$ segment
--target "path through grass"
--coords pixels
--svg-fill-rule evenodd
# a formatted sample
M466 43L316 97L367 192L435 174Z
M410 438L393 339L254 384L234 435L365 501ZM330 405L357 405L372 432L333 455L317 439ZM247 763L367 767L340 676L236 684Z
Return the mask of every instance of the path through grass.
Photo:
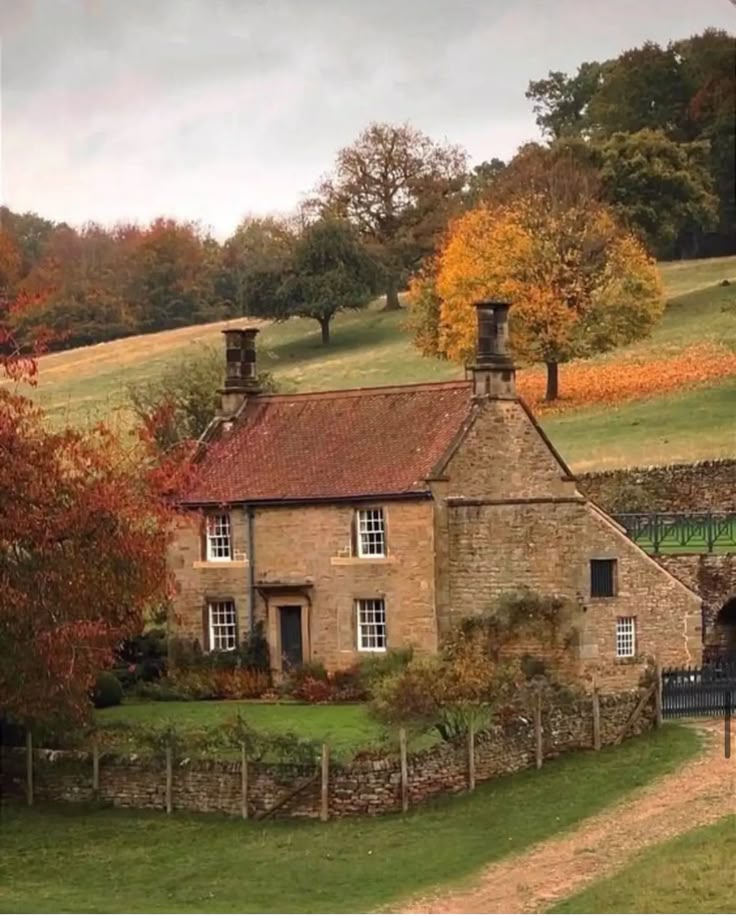
M714 825L696 830L640 854L634 864L572 897L552 911L560 913L733 913L736 899L736 881L734 877L734 862L736 858L736 816L729 816Z
M264 825L217 817L141 813L74 807L5 808L2 812L3 842L0 863L0 911L37 912L82 911L117 912L367 912L439 883L459 881L489 863L566 829L663 773L672 771L697 752L700 743L694 731L674 725L598 753L582 752L548 763L541 772L529 771L485 783L472 795L442 799L404 816L311 823L279 822Z

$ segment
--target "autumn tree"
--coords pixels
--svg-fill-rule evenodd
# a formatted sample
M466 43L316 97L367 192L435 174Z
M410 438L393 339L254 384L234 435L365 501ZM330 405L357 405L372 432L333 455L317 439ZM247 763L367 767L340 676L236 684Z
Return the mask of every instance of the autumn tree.
M166 599L168 590L167 549L173 511L168 498L180 467L179 461L162 462L148 451L146 437L125 444L101 426L89 434L74 430L50 431L39 408L7 386L0 388L0 668L0 718L26 724L59 724L82 721L90 709L89 691L99 670L112 661L113 651L121 640L140 631L144 610ZM0 371L12 377L28 375L12 339L12 331L2 325L0 335L7 345L0 360Z
M562 167L557 183L551 174L547 188L540 182L529 191L470 211L454 222L436 259L435 292L440 301L436 352L451 359L464 360L472 356L476 339L474 302L484 298L502 298L511 302L511 342L517 358L530 362L543 362L547 368L547 400L559 397L558 365L573 358L590 356L646 336L663 312L663 301L657 269L640 242L620 226L610 208L595 199L585 182L576 190L569 164ZM412 302L412 310L422 307L419 297Z
M466 155L459 147L436 142L409 124L372 123L353 143L339 151L333 174L322 183L317 192L321 212L348 219L355 226L383 270L387 310L400 308L398 292L405 275L432 249L454 207L459 206L466 175Z
M220 319L223 313L215 296L216 259L211 240L194 223L182 223L169 219L156 219L149 225L131 245L131 270L126 287L127 297L140 310L139 329L143 332L190 325Z
M0 300L7 300L12 296L20 276L22 260L21 253L13 237L5 230L0 227Z

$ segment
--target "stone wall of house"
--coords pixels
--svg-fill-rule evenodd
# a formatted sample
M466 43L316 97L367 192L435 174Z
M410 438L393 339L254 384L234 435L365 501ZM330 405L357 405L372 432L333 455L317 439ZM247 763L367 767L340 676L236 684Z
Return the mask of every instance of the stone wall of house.
M657 557L657 562L699 594L703 601L703 619L704 629L703 640L706 645L717 644L720 636L716 633L716 620L719 610L730 600L736 598L736 554L704 554L698 555L685 554L681 555L662 555Z
M686 464L613 470L603 472L583 474L578 477L578 488L589 498L611 513L656 511L671 512L696 512L709 511L736 512L736 459L724 459Z
M575 632L577 645L566 649L562 658L552 657L544 645L521 645L518 650L559 664L567 677L574 675L588 683L593 677L609 691L635 688L653 658L663 665L697 665L701 656L701 603L699 597L632 543L609 518L582 499L551 499L547 501L503 503L449 499L449 602L455 619L489 612L500 594L527 586L540 593L568 596L572 609L569 625ZM591 597L590 559L616 559L616 597L605 598ZM616 626L618 617L636 618L636 656L631 659L616 659Z
M433 505L429 499L379 501L385 515L387 554L386 558L358 558L353 548L353 529L356 506L338 503L331 505L257 507L254 511L255 594L254 619L265 621L274 669L280 669L281 653L278 608L285 605L301 607L304 660L319 660L329 669L346 667L358 660L356 598L383 598L386 603L388 648L412 645L419 651L436 651L437 631L435 619ZM249 570L247 520L242 508L231 511L233 562L207 562L202 559L200 519L180 531L171 557L178 588L174 609L177 635L203 641L203 611L208 600L231 598L235 603L241 635L247 631L249 607Z
M332 766L329 778L329 812L331 817L386 814L401 809L401 776L398 758L357 761L346 767ZM172 785L173 809L195 812L241 815L241 776L239 763L189 760L175 764ZM131 756L101 755L98 800L122 807L165 809L165 772L162 762ZM249 765L248 803L250 816L257 816L294 788L312 778L310 786L279 809L278 817L319 817L320 808L320 783L314 768L256 763ZM478 782L534 766L535 736L531 717L516 717L476 736L475 767ZM465 741L440 745L408 756L408 792L411 806L437 795L464 791L468 784L468 750ZM37 750L34 777L35 795L39 800L86 802L94 799L91 782L92 764L87 752ZM580 698L563 707L542 710L543 756L549 760L569 751L593 747L592 698ZM601 740L603 745L612 744L626 726L641 697L640 691L600 697ZM23 794L24 750L4 748L1 772L3 789L14 794ZM653 724L654 708L652 700L632 727L629 734L641 734Z

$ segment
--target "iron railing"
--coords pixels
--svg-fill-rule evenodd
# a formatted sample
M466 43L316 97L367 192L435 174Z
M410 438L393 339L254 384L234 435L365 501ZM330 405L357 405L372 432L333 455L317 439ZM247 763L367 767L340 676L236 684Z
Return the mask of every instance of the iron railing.
M736 665L732 661L719 664L705 665L700 668L663 669L662 674L662 703L663 715L667 718L721 715L733 709L736 702Z
M619 514L614 517L626 530L629 537L647 552L654 553L736 553L736 512L707 512L703 513L629 513Z

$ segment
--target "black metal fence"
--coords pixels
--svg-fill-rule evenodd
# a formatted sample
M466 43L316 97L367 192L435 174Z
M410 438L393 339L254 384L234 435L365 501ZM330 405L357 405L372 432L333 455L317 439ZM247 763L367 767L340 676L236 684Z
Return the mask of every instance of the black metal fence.
M663 669L662 674L662 710L664 718L671 718L695 716L720 716L733 709L736 698L736 663L732 662L710 664L699 668Z
M654 554L663 553L689 552L693 553L736 552L736 513L707 512L703 513L629 513L619 514L614 517L626 530L629 537L645 550Z

